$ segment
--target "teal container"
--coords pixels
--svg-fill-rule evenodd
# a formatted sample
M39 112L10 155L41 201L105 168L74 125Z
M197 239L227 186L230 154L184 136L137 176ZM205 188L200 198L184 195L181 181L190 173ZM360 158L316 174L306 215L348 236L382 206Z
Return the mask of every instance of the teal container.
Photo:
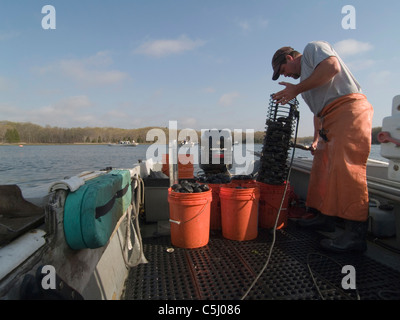
M132 192L130 172L127 170L113 170L108 173L88 181L76 191L69 193L65 202L64 215L64 231L66 240L68 244L72 249L76 250L88 248L94 249L104 246L108 241L119 220L132 202Z

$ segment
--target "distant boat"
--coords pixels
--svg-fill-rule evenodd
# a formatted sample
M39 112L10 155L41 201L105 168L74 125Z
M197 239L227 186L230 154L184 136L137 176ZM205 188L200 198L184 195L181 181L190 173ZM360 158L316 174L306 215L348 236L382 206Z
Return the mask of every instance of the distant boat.
M194 147L192 146L196 145L196 143L189 140L185 140L180 142L180 146L184 146L185 145L190 147Z
M124 140L126 141L121 141L118 143L112 143L107 145L110 146L117 146L130 147L134 147L140 144L134 141L135 140L130 141L128 140Z

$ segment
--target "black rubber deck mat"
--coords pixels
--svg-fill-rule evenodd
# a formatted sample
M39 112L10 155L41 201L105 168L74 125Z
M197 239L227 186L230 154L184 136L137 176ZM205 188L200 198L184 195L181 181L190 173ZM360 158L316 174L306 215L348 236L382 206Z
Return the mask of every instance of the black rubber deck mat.
M270 230L260 229L258 239L243 242L227 240L218 232L212 232L207 246L196 249L174 248L173 252L168 252L167 248L173 248L169 236L143 239L145 255L149 262L131 269L126 284L124 299L129 300L240 300L265 264L273 238ZM340 300L357 299L357 293L362 300L399 299L400 272L376 261L362 254L333 254L320 250L319 243L323 236L316 232L302 230L291 221L286 229L277 231L275 244L269 265L247 296L246 300L318 300L323 298L329 300ZM341 281L346 275L341 272L344 265L353 265L356 271L356 290L343 290ZM311 277L310 269L315 279L319 292Z

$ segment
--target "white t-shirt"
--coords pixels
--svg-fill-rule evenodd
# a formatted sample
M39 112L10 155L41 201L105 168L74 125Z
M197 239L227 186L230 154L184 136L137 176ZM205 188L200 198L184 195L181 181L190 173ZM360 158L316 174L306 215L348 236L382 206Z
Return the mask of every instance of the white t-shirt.
M317 41L311 42L305 47L301 60L301 72L300 81L307 79L313 72L318 65L324 60L332 56L337 57L341 67L340 72L330 81L324 85L302 93L302 97L307 104L312 112L317 115L321 112L323 108L339 97L353 93L362 93L361 87L352 74L329 43L322 41Z

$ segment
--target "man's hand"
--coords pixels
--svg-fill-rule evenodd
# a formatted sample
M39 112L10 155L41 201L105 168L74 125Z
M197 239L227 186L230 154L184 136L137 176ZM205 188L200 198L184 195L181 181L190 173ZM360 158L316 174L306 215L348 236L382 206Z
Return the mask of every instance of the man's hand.
M286 104L287 103L291 100L297 97L298 93L296 85L289 83L285 82L281 82L278 84L283 85L287 88L273 95L273 97L276 101L282 105Z
M314 156L316 149L317 151L317 146L318 142L316 141L312 143L309 150L310 150L311 154Z

